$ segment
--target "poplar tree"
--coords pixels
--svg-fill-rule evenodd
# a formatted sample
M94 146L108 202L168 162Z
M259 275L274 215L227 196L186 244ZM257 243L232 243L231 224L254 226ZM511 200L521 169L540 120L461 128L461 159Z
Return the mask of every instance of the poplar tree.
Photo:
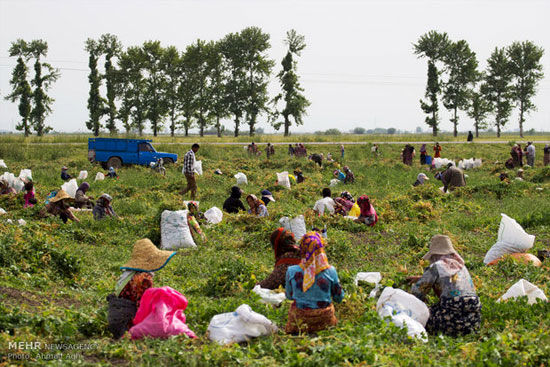
M104 76L106 89L106 109L105 113L108 117L105 127L109 130L110 134L116 134L117 130L116 124L117 112L117 108L115 102L117 95L116 91L115 70L113 63L113 58L119 56L122 50L122 45L115 35L107 33L102 35L99 40L99 43L105 57L105 65L104 63L105 72Z
M85 43L85 49L89 54L89 60L88 64L90 71L88 78L90 85L89 97L87 103L89 114L89 119L86 123L86 127L93 132L94 136L98 136L102 126L100 120L104 113L105 100L100 96L101 78L98 68L98 60L102 52L100 44L96 41L89 38Z
M147 107L145 99L146 84L143 72L145 64L141 47L128 47L126 52L121 53L118 63L119 67L116 76L117 83L121 97L121 106L119 114L126 128L127 132L132 128L137 129L140 136L143 135L145 125Z
M16 126L16 130L23 131L25 138L31 134L31 127L29 119L30 118L32 93L30 85L27 79L28 69L26 63L29 53L27 42L19 38L18 40L12 43L9 52L10 57L17 56L17 63L12 73L12 77L10 83L12 87L12 92L4 98L14 103L19 100L18 110L21 117L21 122Z
M178 51L173 45L165 49L162 58L162 68L165 74L166 79L165 98L166 106L170 124L170 133L173 138L175 136L175 132L178 127L178 119L181 113L180 110L180 103L178 93L178 89L181 82L181 58Z
M142 57L144 62L145 82L145 87L146 117L150 122L155 138L160 130L161 132L163 120L168 111L165 98L166 80L162 65L162 59L164 50L161 46L160 41L146 41L141 48Z
M486 129L488 125L486 120L491 110L490 106L487 100L482 91L486 88L482 85L479 91L472 91L470 98L467 112L468 116L474 120L475 136L479 138L479 130Z
M513 95L511 85L512 77L509 59L504 48L499 49L497 46L487 61L488 65L484 80L483 88L483 92L486 97L490 107L491 111L495 116L494 124L497 130L497 137L500 137L502 127L506 124L511 112L513 106L512 101Z
M223 126L221 123L221 119L229 116L227 105L226 94L226 71L227 69L225 60L222 55L220 41L214 43L208 48L207 61L209 65L210 75L208 88L211 101L211 107L209 111L209 119L213 120L218 138L222 135Z

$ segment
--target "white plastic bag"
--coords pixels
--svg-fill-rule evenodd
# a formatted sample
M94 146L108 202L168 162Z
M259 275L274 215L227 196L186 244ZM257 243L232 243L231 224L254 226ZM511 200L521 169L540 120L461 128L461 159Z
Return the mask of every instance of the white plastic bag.
M208 222L209 223L213 224L217 224L221 222L223 218L223 213L220 209L216 207L212 207L205 212L204 215Z
M260 285L256 285L253 289L252 291L261 297L261 302L278 306L279 305L286 299L286 297L284 293L278 293L273 291L269 289L261 288Z
M375 288L370 292L369 297L370 298L374 298L381 287L379 283L381 282L382 277L380 272L359 272L356 276L354 282L356 286L358 285L359 281L367 282L368 283L375 285Z
M27 223L24 219L20 219L16 222L21 226L25 226Z
M75 198L76 191L78 190L78 185L76 179L71 179L71 180L65 183L61 186L61 189L65 191L71 198Z
M197 247L193 239L188 223L187 216L188 210L170 211L164 210L161 215L161 248L167 250L175 250L181 248L193 248Z
M233 312L216 315L212 318L208 327L208 333L210 339L217 342L222 345L247 341L254 337L265 336L269 335L277 331L277 326L271 321L264 316L255 312L246 304L242 304Z
M507 290L507 292L496 301L499 302L507 299L519 297L524 296L528 296L528 304L533 304L537 302L537 298L547 302L548 300L546 296L542 290L533 284L524 279L521 279Z
M432 161L432 165L437 169L438 169L442 167L446 167L450 162L451 164L456 166L455 162L451 160L444 158L434 158Z
M329 186L332 187L336 186L337 185L341 182L339 179L331 179Z
M3 159L0 159L0 168L6 168L7 170L7 166Z
M478 168L482 166L482 159L480 158L476 159L475 158L473 168Z
M305 220L303 215L300 215L292 219L285 216L280 219L279 222L283 227L284 229L293 233L297 243L299 242L303 236L307 233L306 227Z
M428 341L427 333L423 325L417 321L406 315L402 313L396 312L390 305L386 305L379 309L378 308L378 313L381 318L390 317L393 324L400 328L406 327L408 336L419 339L425 343Z
M203 173L202 165L202 161L195 161L194 168L194 172L198 174L198 175L202 175Z
M499 228L497 241L488 251L484 259L484 263L487 264L507 254L518 253L524 253L534 245L535 236L527 234L521 226L516 221L505 214L501 213L502 216Z
M96 174L95 181L100 181L105 179L105 175L101 172L99 172Z
M287 171L283 171L285 172L277 173L276 172L278 186L279 185L285 187L288 189L292 188L291 187L290 181L289 179L289 175Z
M425 326L430 314L429 310L425 303L411 294L399 289L389 287L385 287L378 300L376 308L378 312L383 306L390 306L393 310L393 314L404 314L410 317L414 320L418 322L423 326Z
M85 170L81 170L83 171L80 171L78 178L80 180L85 180L88 176L88 172Z
M3 215L7 213L3 208L0 208L0 215Z
M246 185L248 184L247 179L247 177L244 173L240 172L239 172L234 176L237 180L237 186Z
M32 171L29 169L22 169L18 177L22 180L26 179L32 181Z
M24 187L25 184L24 183L20 178L15 178L13 185L13 187L16 191L18 193L22 191Z

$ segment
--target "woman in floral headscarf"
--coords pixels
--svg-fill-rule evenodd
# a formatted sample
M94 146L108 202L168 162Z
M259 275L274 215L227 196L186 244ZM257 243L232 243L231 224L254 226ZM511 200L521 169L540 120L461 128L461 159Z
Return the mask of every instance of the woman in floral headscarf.
M266 208L265 204L254 195L250 194L251 195L248 195L246 199L248 204L249 204L250 208L248 212L250 214L252 214L258 217L267 217L268 215L267 206Z
M280 286L285 287L285 276L288 268L292 265L297 265L301 263L300 250L295 241L294 235L293 233L282 228L279 228L272 233L270 240L274 252L275 260L275 266L273 272L265 279L258 284L263 288L272 289L276 289Z
M294 334L304 331L309 333L318 331L337 324L333 302L341 302L344 296L344 292L340 284L336 270L329 264L324 249L325 243L321 235L316 232L307 232L300 241L300 251L301 261L299 265L290 266L286 272L285 290L287 299L294 301L289 311L285 332Z

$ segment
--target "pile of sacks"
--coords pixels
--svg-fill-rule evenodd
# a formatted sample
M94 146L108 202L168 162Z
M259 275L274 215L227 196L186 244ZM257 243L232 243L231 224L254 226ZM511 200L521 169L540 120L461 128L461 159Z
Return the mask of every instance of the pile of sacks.
M12 173L6 172L0 176L0 180L5 180L8 184L8 186L14 189L17 193L21 192L24 188L25 183L23 182L26 180L32 181L32 173L30 169L22 169L18 177L14 177L16 176Z
M470 158L471 159L460 160L458 164L458 168L465 170L481 167L482 163L482 161L479 157L478 159Z
M452 163L453 166L456 166L455 162L451 160L444 158L434 158L432 161L432 166L436 168L434 169L438 169L442 167L446 167L449 163Z

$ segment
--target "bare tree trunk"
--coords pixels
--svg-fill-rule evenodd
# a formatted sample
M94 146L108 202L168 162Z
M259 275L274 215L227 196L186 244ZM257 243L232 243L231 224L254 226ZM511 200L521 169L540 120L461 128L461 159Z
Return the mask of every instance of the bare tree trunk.
M437 126L433 125L435 126L432 126L433 130L433 135L434 137L437 136Z
M239 136L239 118L235 118L234 123L235 121L235 125L234 136L237 137Z
M457 109L455 106L454 111L454 116L453 120L454 128L453 133L454 137L457 137L458 133L457 129L458 121L457 113Z
M218 115L216 118L216 121L217 135L219 139L221 136L221 130L220 119Z
M287 115L284 116L285 120L284 125L285 126L284 135L285 137L289 136L289 133L290 121Z
M476 120L475 124L475 128L476 138L480 137L479 136L479 124Z
M496 124L497 130L497 137L500 137L501 135L500 123L498 123Z
M520 137L523 138L524 136L523 132L524 112L523 102L521 102L520 105L520 116L519 123L520 133Z

